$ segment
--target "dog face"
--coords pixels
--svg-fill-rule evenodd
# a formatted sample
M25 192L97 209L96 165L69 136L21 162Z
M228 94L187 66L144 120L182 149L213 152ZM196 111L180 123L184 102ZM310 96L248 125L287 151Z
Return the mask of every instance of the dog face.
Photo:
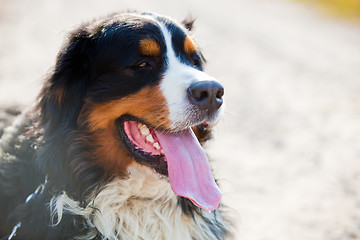
M45 137L49 138L55 134L62 135L63 142L56 149L63 149L66 153L59 153L56 161L64 162L73 170L72 175L82 178L85 169L100 168L107 173L126 176L128 167L134 164L153 169L154 176L170 179L171 187L176 194L190 199L197 205L209 210L216 208L221 195L212 177L206 156L192 130L212 126L217 122L222 109L223 87L212 77L203 72L204 59L198 47L186 29L172 20L158 15L129 13L110 16L105 20L84 25L72 33L67 44L59 54L53 75L49 78L42 92L40 105L45 129ZM210 194L214 200L208 200Z

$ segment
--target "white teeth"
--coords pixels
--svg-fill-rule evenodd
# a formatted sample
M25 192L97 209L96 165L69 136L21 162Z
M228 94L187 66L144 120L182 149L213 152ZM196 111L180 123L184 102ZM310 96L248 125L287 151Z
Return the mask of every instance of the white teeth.
M160 150L161 149L161 153L164 154L164 151L162 150L159 143L155 141L149 129L146 125L139 123L137 124L138 128L140 131L141 135L146 136L146 141L150 143L153 143L153 147L158 150Z
M147 126L141 124L141 126L139 128L142 135L146 136L150 134L150 131Z
M154 147L159 150L160 148L160 146L158 142L157 142L153 144Z
M149 134L148 136L147 134L146 140L151 143L152 143L156 140L154 140L151 134ZM149 133L150 133L150 132L149 131Z

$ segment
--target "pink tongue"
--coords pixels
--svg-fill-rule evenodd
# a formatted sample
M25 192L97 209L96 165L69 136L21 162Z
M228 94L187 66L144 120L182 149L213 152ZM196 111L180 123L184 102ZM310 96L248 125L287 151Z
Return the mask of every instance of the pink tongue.
M161 146L164 151L168 166L168 173L172 189L175 194L188 198L196 205L208 211L213 211L218 207L222 193L221 193L213 178L207 157L191 128L180 132L167 134L157 131L155 131Z

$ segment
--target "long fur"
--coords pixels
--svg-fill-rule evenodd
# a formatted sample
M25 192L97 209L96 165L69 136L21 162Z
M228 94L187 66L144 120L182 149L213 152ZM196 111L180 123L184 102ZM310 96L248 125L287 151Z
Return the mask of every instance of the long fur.
M208 212L196 206L188 199L175 195L170 186L168 178L135 161L133 156L125 148L121 141L115 121L111 121L105 128L95 129L91 114L99 112L96 116L110 117L111 109L102 113L103 106L118 106L110 103L137 103L137 98L142 97L142 112L134 112L166 130L165 114L159 116L159 112L167 112L165 104L151 104L156 100L161 103L164 98L150 96L159 90L158 83L163 77L165 65L157 68L154 62L150 62L155 66L151 74L143 75L150 70L137 69L138 64L119 72L127 61L139 61L133 56L138 49L129 44L129 40L142 37L144 33L158 39L162 39L163 35L157 24L162 24L170 29L170 33L180 39L184 38L189 32L171 20L158 15L146 14L116 14L84 24L72 32L58 55L53 71L46 80L37 103L26 110L7 128L3 131L2 127L10 123L6 120L0 127L0 212L0 238L8 235L16 224L22 222L16 234L16 240L94 239L176 239L182 240L193 239L219 239L232 238L232 229L224 216L224 208L222 204L214 211ZM193 123L193 129L201 144L211 137L211 126ZM200 65L193 66L191 61L185 59L182 64L198 75L205 76ZM43 191L24 201L41 184L45 185ZM144 108L143 104L149 104L149 109ZM191 123L190 119L182 119L187 123ZM153 107L158 107L160 111L154 111ZM110 144L110 150L103 148ZM137 109L130 105L129 110ZM141 31L135 31L141 25Z
M216 212L210 212L202 211L201 214L196 213L192 216L183 214L182 209L178 207L178 200L172 191L169 185L160 179L154 177L150 170L134 166L129 169L131 173L130 178L126 179L117 178L105 186L100 192L85 208L81 207L79 202L73 200L64 193L53 198L50 203L53 220L55 225L60 222L64 212L84 217L87 221L88 226L99 231L102 235L104 239L117 239L120 237L116 233L122 233L121 237L124 239L172 239L176 240L199 239L207 239L211 240L220 239L223 234L223 228L221 215ZM89 235L84 236L79 236L78 239L88 239ZM92 234L96 235L96 230Z

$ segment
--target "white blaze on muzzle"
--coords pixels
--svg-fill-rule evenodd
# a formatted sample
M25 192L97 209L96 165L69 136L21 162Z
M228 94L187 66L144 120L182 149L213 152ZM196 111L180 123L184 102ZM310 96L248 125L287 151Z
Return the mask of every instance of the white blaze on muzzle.
M171 35L164 25L162 27L167 49L167 68L160 85L163 94L167 102L169 110L169 118L172 128L176 129L180 126L186 126L183 130L172 133L167 133L155 131L160 144L164 152L168 167L168 173L172 189L175 194L188 198L196 205L208 211L214 211L218 206L222 195L215 182L207 157L190 126L186 125L190 103L187 94L187 90L192 83L199 81L211 81L216 80L205 73L183 63L177 58L172 45Z

